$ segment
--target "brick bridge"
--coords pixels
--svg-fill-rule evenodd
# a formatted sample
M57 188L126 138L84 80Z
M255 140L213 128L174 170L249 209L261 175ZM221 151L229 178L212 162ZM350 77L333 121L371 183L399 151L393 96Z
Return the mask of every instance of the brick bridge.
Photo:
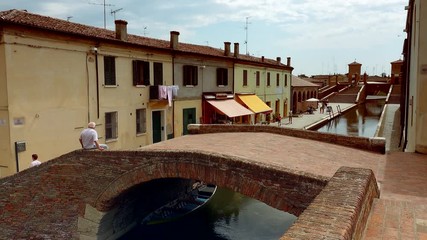
M380 196L372 170L359 168L363 166L376 165L375 161L382 158L385 145L384 139L349 137L307 131L266 126L216 126L192 125L190 129L191 135L148 146L136 151L75 151L9 177L0 179L0 239L109 239L118 237L135 225L134 208L138 199L137 190L149 180L171 178L196 179L216 184L259 200L273 207L300 217L281 239L319 239L326 236L336 239L360 239L374 198ZM322 153L302 150L314 145L329 150ZM348 161L349 156L354 157L352 161Z

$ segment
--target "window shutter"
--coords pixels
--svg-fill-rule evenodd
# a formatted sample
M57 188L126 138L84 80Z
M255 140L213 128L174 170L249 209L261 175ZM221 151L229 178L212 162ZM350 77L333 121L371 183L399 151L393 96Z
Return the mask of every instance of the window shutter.
M133 84L134 86L138 85L139 72L138 71L138 64L137 60L133 60L132 62L133 74Z

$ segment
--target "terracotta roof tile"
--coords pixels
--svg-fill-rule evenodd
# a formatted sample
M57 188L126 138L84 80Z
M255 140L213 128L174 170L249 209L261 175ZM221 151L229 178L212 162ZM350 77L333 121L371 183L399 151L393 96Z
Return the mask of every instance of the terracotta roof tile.
M75 35L81 37L86 37L121 42L123 42L115 38L115 31L76 23L37 14L29 13L26 11L13 9L6 11L0 11L0 23L9 23L14 24L62 33ZM178 48L177 50L181 52L208 55L218 57L224 57L224 50L207 46L198 45L179 42ZM129 34L126 43L149 47L171 50L169 41ZM263 63L261 58L240 54L239 55L238 59L256 63L261 63L271 65L276 67L280 66L282 68L287 66L282 63L278 64L276 60L264 58ZM229 58L234 58L233 52L232 54L231 52Z
M292 75L292 79L291 83L292 87L319 87L319 85L315 84L303 79L299 78L298 76Z

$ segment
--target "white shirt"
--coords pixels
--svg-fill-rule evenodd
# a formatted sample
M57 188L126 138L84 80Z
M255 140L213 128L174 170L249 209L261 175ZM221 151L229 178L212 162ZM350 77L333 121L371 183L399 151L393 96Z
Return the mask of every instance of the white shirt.
M96 148L95 141L98 141L98 135L95 129L89 128L85 128L81 133L80 137L82 141L83 147L83 148L87 149L91 149Z
M40 165L42 163L38 160L33 160L30 165L32 167Z

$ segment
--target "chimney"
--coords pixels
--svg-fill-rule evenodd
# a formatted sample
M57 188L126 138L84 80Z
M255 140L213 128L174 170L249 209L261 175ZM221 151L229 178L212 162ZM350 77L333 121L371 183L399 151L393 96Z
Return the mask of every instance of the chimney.
M178 40L179 32L177 31L171 31L170 34L170 48L175 49L175 50L178 49L178 45L179 41Z
M261 58L262 63L263 61L264 63L264 59L265 59L263 55Z
M238 58L239 56L239 43L234 43L234 57Z
M231 42L224 42L224 55L226 56L230 56L230 50Z
M287 57L287 66L290 67L291 65L291 57Z
M279 65L281 62L281 57L277 57L276 60Z
M115 20L115 27L116 35L116 39L118 39L122 41L127 41L127 22L123 20Z

